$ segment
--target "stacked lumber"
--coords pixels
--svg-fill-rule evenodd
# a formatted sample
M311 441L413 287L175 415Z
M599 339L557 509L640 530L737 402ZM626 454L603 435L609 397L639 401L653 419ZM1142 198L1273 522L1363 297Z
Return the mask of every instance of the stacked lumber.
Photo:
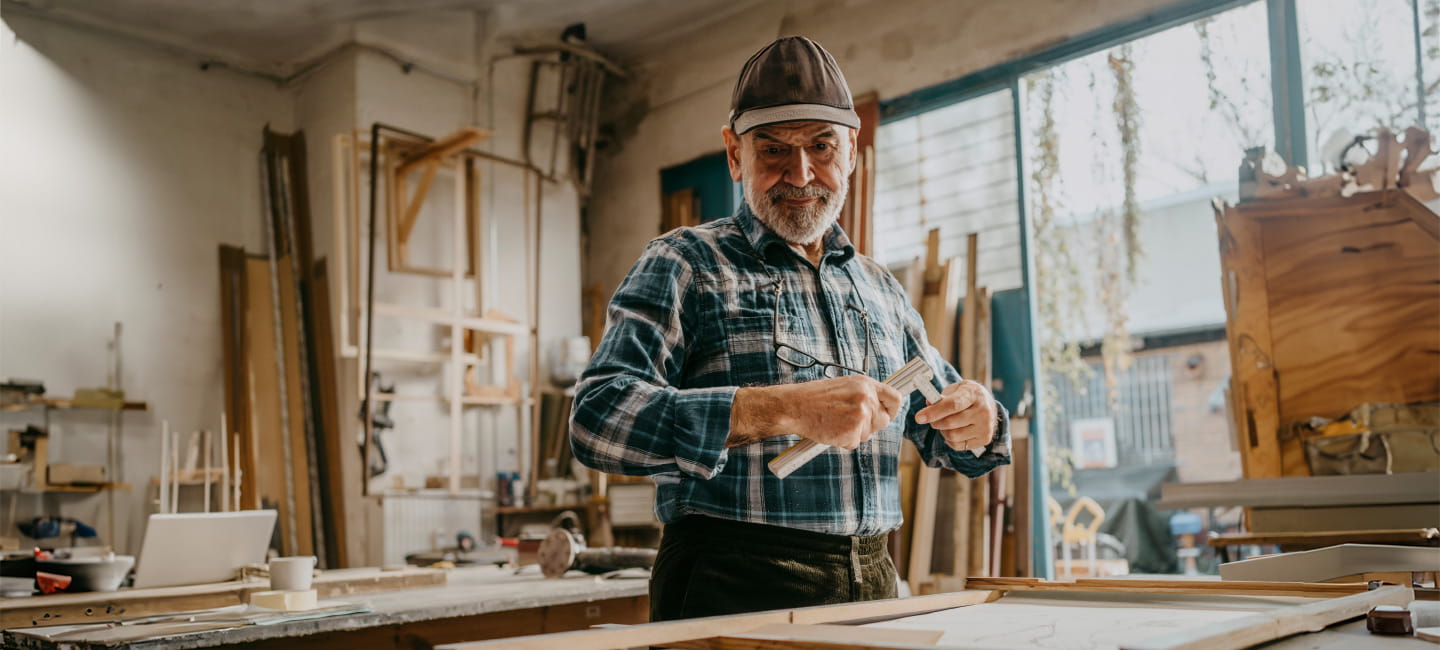
M925 467L914 450L907 446L901 461L901 495L906 524L902 527L897 564L904 566L912 594L963 589L965 576L999 575L1003 564L1015 569L1026 564L1019 556L1015 535L1029 531L1014 528L1007 539L1005 520L1010 510L1009 495L1014 492L1014 477L1002 467L979 479L971 479L955 472ZM918 260L908 274L915 299L931 343L947 360L956 364L963 378L991 385L990 295L987 288L978 286L978 235L971 233L967 239L964 296L957 329L956 306L961 303L958 260L939 257L939 229L930 231L923 266Z

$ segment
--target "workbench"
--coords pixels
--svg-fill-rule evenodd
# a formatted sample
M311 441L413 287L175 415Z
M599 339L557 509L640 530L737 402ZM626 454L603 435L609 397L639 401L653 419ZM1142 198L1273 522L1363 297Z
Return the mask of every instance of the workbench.
M4 632L4 648L31 650L132 650L243 647L260 649L293 647L302 642L306 648L411 648L451 642L579 630L601 623L644 623L648 618L648 579L642 578L605 579L573 571L560 579L544 579L534 565L520 572L496 567L468 567L449 570L446 585L325 597L321 601L344 602L367 611L340 616L204 631L142 641L112 642L87 641L85 636L70 635L63 642L35 637L13 627ZM0 608L30 601L27 607L48 597L0 600Z
M1411 588L1390 585L1241 582L1177 578L1136 579L1132 577L1052 582L1028 578L968 578L966 591L875 601L813 607L445 645L440 650L606 650L644 646L706 650L803 650L820 647L874 650L973 649L1050 650L1230 650L1260 646L1290 650L1422 649L1434 646L1412 637L1381 637L1364 631L1364 614L1376 605L1406 605L1415 597Z

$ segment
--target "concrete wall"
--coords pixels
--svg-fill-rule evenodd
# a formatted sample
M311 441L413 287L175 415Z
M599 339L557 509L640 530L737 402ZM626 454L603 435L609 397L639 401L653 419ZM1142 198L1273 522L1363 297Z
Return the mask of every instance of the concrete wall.
M1012 2L941 2L921 0L858 0L841 4L810 0L787 3L770 3L665 46L640 62L628 102L616 101L626 116L643 115L637 127L621 129L621 140L601 158L597 196L586 222L591 238L587 247L586 283L598 283L605 297L611 293L647 241L658 234L661 212L658 170L723 148L719 132L727 113L730 94L741 65L754 52L777 36L801 34L816 39L838 59L854 94L876 91L884 100L1014 59L1070 37L1167 6L1170 0L1019 0Z
M135 489L116 493L115 546L136 551L146 512L149 479L157 474L161 420L177 430L217 429L222 402L218 244L260 249L263 243L257 157L264 125L286 131L293 125L291 97L269 82L225 72L208 72L146 46L32 18L8 15L0 25L0 151L0 324L0 377L41 379L52 396L70 396L75 388L105 386L113 322L123 323L121 381L129 397L149 402L150 411L123 415L123 475ZM104 464L108 416L100 412L58 411L51 414L51 461ZM20 521L42 514L63 514L107 530L106 496L5 494L0 499L16 499ZM21 428L42 418L40 412L0 413L0 429Z

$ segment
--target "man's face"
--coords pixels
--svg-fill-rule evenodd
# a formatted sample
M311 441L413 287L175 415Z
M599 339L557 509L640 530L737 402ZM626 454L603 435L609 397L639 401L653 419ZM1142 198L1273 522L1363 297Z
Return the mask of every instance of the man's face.
M762 126L737 137L728 126L723 131L732 178L742 183L746 201L762 223L788 242L801 245L813 243L823 235L837 219L848 192L848 179L854 166L857 132L846 127L823 122L805 121Z

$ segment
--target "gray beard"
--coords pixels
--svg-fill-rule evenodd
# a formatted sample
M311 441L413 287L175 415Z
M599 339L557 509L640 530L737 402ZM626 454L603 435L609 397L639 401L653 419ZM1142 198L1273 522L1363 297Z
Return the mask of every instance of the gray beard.
M848 177L845 177L838 191L833 192L821 185L813 184L798 188L781 181L761 195L747 182L743 184L746 202L760 221L788 243L802 245L812 243L824 235L837 220L845 198L848 194ZM786 206L783 202L786 198L818 198L812 205L797 207Z

